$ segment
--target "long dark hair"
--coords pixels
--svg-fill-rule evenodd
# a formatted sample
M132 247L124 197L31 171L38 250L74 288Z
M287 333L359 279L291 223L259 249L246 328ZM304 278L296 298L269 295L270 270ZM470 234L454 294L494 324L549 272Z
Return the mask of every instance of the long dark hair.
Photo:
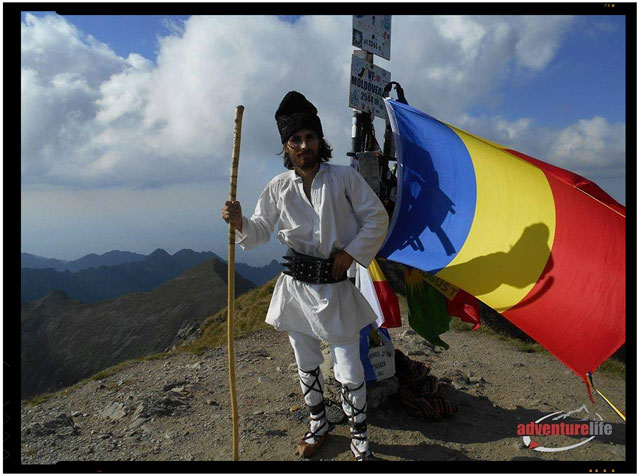
M318 152L321 162L328 162L332 156L332 149L329 143L323 138L320 141ZM294 169L293 165L289 157L288 153L286 149L286 142L281 151L278 155L284 155L284 166L288 169Z

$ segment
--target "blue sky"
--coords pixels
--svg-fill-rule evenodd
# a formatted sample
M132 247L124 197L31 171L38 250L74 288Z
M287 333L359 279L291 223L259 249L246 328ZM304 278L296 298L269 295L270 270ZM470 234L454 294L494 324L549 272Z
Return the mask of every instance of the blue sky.
M181 28L184 21L188 19L189 15L63 15L67 20L79 29L102 41L114 50L116 54L125 57L132 53L138 53L148 59L155 61L158 51L157 37L162 36ZM301 15L280 15L279 18L293 24ZM55 12L29 12L38 17L55 14ZM22 21L24 22L26 12L22 12Z
M544 74L525 77L520 80L505 82L505 117L515 119L525 111L527 115L543 119L549 127L565 127L578 118L587 116L596 112L613 121L625 121L625 25L623 16L601 17L588 18L584 17L577 20L575 33L567 36L565 41L558 50L556 59L545 69Z
M347 104L351 17L230 17L57 15L49 11L22 15L22 251L66 260L119 248L146 254L161 246L172 253L184 247L226 254L225 227L218 214L227 192L233 106L245 104L239 196L248 215L269 178L283 171L273 114L282 96L291 88L303 92L319 109L325 134L334 147L334 163L347 164L351 112ZM625 25L623 16L538 17L496 16L477 17L393 16L391 62L376 58L376 64L391 71L391 78L402 83L409 103L442 120L590 178L620 202L625 204ZM237 260L262 265L281 255L274 238L271 244L250 252L239 252ZM382 121L376 120L377 135L382 136Z
M126 56L130 53L138 53L149 59L155 59L158 49L157 36L164 35L171 32L170 24L179 24L189 16L135 15L68 15L64 16L78 28L105 42L120 56Z

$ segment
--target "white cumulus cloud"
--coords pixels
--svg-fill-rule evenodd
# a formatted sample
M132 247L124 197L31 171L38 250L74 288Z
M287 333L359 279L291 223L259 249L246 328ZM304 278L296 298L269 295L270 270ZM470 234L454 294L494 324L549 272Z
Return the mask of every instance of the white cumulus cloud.
M579 164L583 167L595 168L624 167L625 159L625 125L621 123L610 123L603 117L596 116L591 119L582 119L577 123L560 131L554 138L551 147L551 157L560 164L574 165Z
M612 123L601 117L596 116L590 119L581 119L575 123L559 130L548 128L531 118L522 118L511 121L498 116L474 116L463 114L457 118L456 123L465 130L555 165L575 172L597 181L598 176L609 177L616 174L624 177L625 167L625 125L617 122Z
M194 16L170 29L171 33L159 39L159 53L155 62L133 53L126 58L118 56L107 45L82 32L61 16L36 17L27 13L22 28L22 175L24 183L55 183L81 187L104 186L152 186L226 177L230 152L234 106L245 105L242 151L246 165L266 176L280 171L280 160L274 156L280 149L273 114L286 90L299 89L318 107L326 136L335 148L334 161L346 163L345 154L349 147L351 110L347 106L347 88L352 48L348 47L352 17L317 16L303 17L292 25L273 16ZM550 62L571 19L539 17L394 16L393 25L392 63L377 59L377 63L392 70L392 78L402 82L410 103L448 121L469 107L499 97L499 82L514 68L537 70ZM530 44L541 45L535 61L531 60Z
M574 19L569 16L525 16L523 17L517 17L514 22L516 26L521 33L516 44L516 57L518 62L530 69L540 71L551 61L561 44L563 38Z

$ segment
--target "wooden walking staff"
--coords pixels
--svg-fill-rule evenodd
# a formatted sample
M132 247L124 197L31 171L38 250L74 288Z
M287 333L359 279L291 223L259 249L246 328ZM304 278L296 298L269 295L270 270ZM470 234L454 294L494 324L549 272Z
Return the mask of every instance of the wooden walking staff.
M228 299L227 303L228 315L227 320L228 326L228 350L229 372L229 383L231 400L232 418L232 442L233 460L238 461L238 423L237 402L235 388L235 364L234 341L234 306L235 284L235 228L231 219L229 221L228 266ZM235 112L232 159L230 177L229 201L236 201L237 178L241 137L241 129L244 106L238 105Z

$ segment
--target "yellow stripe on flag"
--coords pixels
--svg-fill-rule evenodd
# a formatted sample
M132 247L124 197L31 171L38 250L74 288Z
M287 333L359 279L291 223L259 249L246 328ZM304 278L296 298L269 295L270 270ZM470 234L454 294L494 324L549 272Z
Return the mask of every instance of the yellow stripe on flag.
M474 219L464 245L451 263L440 271L436 275L474 295L491 307L502 312L512 307L522 300L534 286L548 261L555 234L555 204L550 186L543 172L538 168L458 129L450 126L459 136L467 148L472 159L476 175L477 195Z
M386 279L375 258L371 261L371 262L368 268L370 274L373 281L385 281Z

